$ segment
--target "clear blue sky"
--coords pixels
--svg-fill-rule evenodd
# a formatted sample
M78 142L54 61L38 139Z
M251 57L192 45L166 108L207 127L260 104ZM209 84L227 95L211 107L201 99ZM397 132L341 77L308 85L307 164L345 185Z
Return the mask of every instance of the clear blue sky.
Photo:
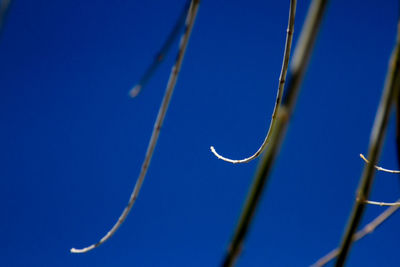
M148 85L135 100L128 97L129 90L137 81L160 47L184 5L185 0L113 1L66 1L18 0L13 2L0 41L0 205L2 217L0 221L0 264L7 267L22 266L217 266L222 260L258 162L241 165L232 165L216 159L209 151L210 144L227 157L241 158L251 155L262 142L272 113L285 41L289 1L202 1L179 79L147 177L138 200L126 222L109 242L88 254L74 255L69 253L70 247L82 247L97 241L115 222L127 201L138 174L175 55L170 54ZM396 0L376 1L338 0L330 3L284 144L237 266L308 266L339 243L352 206L363 163L358 154L367 152L369 136L382 89L389 57L394 44L399 5ZM399 266L398 249L400 214L396 214L381 228L355 245L351 251L348 266ZM398 176L378 172L370 199L378 201L396 201L400 192ZM395 146L395 123L392 115L380 164L388 168L398 168ZM297 39L310 1L298 1L294 45ZM385 209L373 206L367 208L363 224Z

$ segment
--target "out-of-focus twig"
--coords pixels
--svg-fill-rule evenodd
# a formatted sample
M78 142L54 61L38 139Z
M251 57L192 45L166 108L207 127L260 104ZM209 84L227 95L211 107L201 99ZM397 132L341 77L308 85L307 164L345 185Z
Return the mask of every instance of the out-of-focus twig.
M398 93L400 88L398 80L400 76L400 19L399 21L397 31L396 45L392 53L382 96L375 120L373 128L371 133L368 154L369 163L365 167L358 187L356 200L340 246L340 251L335 266L339 267L343 266L345 262L353 241L352 237L357 229L365 209L365 202L369 196L373 182L375 166L379 156L382 147L390 113L392 105Z
M1 38L1 34L4 27L5 22L9 9L11 2L11 0L4 0L0 1L0 36Z
M313 0L311 4L310 8L291 62L289 72L289 78L286 87L281 106L278 111L276 124L272 133L271 141L262 158L257 169L254 179L248 194L232 239L227 252L223 261L222 266L233 266L241 251L243 243L248 231L257 206L262 194L273 164L279 150L282 141L285 135L286 129L294 107L299 89L307 68L326 8L328 0Z
M175 64L172 68L165 94L161 104L151 137L141 169L140 173L127 205L120 216L118 220L109 232L98 242L87 247L80 249L71 248L71 253L85 253L99 246L108 240L118 229L126 219L139 193L144 180L153 154L167 110L181 67L184 56L195 20L199 6L200 0L192 0L190 7L187 14L186 23L186 28L181 40L177 59Z
M212 145L210 148L213 154L218 158L224 161L229 162L234 164L241 163L246 163L258 157L262 152L271 139L272 130L276 122L276 118L279 107L281 103L283 92L284 87L289 63L291 49L293 37L297 0L291 0L290 3L289 18L287 32L284 54L279 81L276 99L271 121L267 134L262 144L256 152L251 156L247 158L239 160L234 160L224 157L216 152L215 148Z
M166 55L169 51L171 47L174 42L178 37L180 32L185 24L185 20L188 10L190 6L191 0L188 0L183 10L176 23L159 52L156 55L153 61L146 70L142 77L140 79L138 83L131 89L129 93L132 98L136 97L147 83L153 75L164 59Z
M366 225L353 236L353 240L351 241L355 242L361 239L367 235L370 234L378 227L384 222L400 208L400 205L395 205L397 206L392 206L388 208L373 220L369 223ZM312 265L310 266L313 267L321 267L325 265L336 257L339 253L339 248L335 248ZM398 199L397 202L400 202L400 199Z

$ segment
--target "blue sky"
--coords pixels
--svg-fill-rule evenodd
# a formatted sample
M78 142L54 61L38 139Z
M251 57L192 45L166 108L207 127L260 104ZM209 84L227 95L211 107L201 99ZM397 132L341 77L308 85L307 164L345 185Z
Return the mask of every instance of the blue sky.
M242 165L232 165L216 159L208 149L213 144L221 154L240 159L254 153L264 138L272 112L283 54L289 1L202 1L179 79L143 189L127 221L110 241L90 253L75 255L69 253L70 247L83 247L99 240L114 223L125 206L138 174L175 55L169 55L154 77L136 99L129 99L128 92L138 80L162 44L184 5L185 0L117 1L13 1L0 41L0 197L3 218L0 222L0 253L3 266L217 266L221 261L240 213L241 207L257 165L257 161ZM352 206L363 164L358 154L367 152L369 136L385 78L389 57L394 44L399 6L396 0L374 1L339 0L330 2L288 132L237 266L308 266L339 243ZM395 214L383 227L354 245L347 266L395 266L399 264L398 249L400 214ZM377 173L371 197L375 201L396 201L400 192L400 184L396 175ZM398 168L395 146L395 121L392 115L380 164L388 168ZM294 40L295 45L310 1L298 1ZM384 208L372 206L366 210L363 225L381 212Z

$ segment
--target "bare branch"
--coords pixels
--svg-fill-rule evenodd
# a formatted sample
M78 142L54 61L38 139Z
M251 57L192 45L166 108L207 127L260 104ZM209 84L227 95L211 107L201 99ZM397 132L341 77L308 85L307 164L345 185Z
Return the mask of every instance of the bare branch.
M216 152L215 148L212 145L210 148L212 153L218 158L224 161L229 162L235 164L242 163L246 163L256 158L261 154L268 143L270 142L272 130L276 123L276 118L282 99L283 92L289 63L290 56L293 37L294 27L296 8L296 4L297 0L291 0L290 5L288 25L286 39L285 47L279 82L275 104L269 128L266 136L262 144L256 152L251 156L247 158L239 160L234 160L224 157Z
M391 173L397 174L400 173L400 171L398 170L392 170L383 168L376 165L373 166L377 169L377 170L386 172ZM365 162L369 164L370 163L365 157L363 154L360 154L360 156Z
M158 138L165 115L179 74L184 56L190 36L194 24L200 1L201 0L192 0L187 16L186 23L186 29L181 39L178 56L175 64L172 69L166 90L153 130L144 161L142 165L139 177L131 194L129 201L118 220L109 232L98 242L85 248L79 249L72 248L71 253L85 253L99 246L108 240L118 229L126 219L139 193L150 163Z
M290 66L290 73L284 96L282 100L282 105L279 109L277 116L276 126L272 132L271 142L264 154L257 169L253 182L247 196L237 225L234 231L233 237L229 245L227 253L221 266L233 266L241 251L246 236L265 187L275 159L279 153L280 147L285 135L296 101L299 89L306 72L307 68L326 8L328 0L313 0L310 7L295 50Z
M400 208L400 205L396 205L388 208L373 220L369 223L366 225L353 236L353 242L355 242L361 239L367 235L370 234L378 227L384 222ZM321 267L325 265L336 257L339 253L339 248L335 248L316 262L310 267ZM397 202L400 203L400 199L398 199Z
M392 53L386 79L384 89L371 134L370 140L368 157L371 163L365 166L358 188L356 200L344 235L341 242L340 251L335 266L340 267L344 265L353 240L352 238L362 218L365 207L365 200L368 199L371 189L375 172L374 167L378 159L383 143L391 109L393 103L395 98L399 92L400 86L399 80L400 76L400 21L399 19L397 33L396 44Z

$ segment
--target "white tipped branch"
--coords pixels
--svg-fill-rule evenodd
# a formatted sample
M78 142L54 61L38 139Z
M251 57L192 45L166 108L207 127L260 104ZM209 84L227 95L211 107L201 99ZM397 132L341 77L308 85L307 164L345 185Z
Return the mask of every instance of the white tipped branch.
M187 16L186 23L186 28L181 40L177 59L175 64L172 69L166 90L153 130L152 134L141 170L139 177L132 192L127 205L120 216L118 220L107 234L96 243L81 249L72 248L70 251L73 253L85 253L99 246L111 238L126 219L139 193L146 174L155 148L166 113L181 67L185 52L195 20L199 5L200 0L192 0Z
M399 170L396 170L386 169L376 165L373 166L377 169L377 170L386 172L391 173L399 174L400 172ZM366 157L362 154L360 154L360 157L368 164L370 164L369 160L365 158Z
M382 206L400 206L400 202L394 202L390 203L386 202L379 202L375 201L365 200L364 202L367 204Z
M282 99L284 88L289 62L290 56L293 37L295 17L296 7L296 1L291 0L289 15L288 27L287 29L286 40L283 59L279 82L276 99L271 121L267 134L262 144L256 152L250 157L239 160L235 160L227 158L217 153L213 146L210 147L212 153L218 158L224 161L229 162L235 164L242 163L246 163L256 158L261 154L268 143L270 142L272 130L276 123L276 118Z

